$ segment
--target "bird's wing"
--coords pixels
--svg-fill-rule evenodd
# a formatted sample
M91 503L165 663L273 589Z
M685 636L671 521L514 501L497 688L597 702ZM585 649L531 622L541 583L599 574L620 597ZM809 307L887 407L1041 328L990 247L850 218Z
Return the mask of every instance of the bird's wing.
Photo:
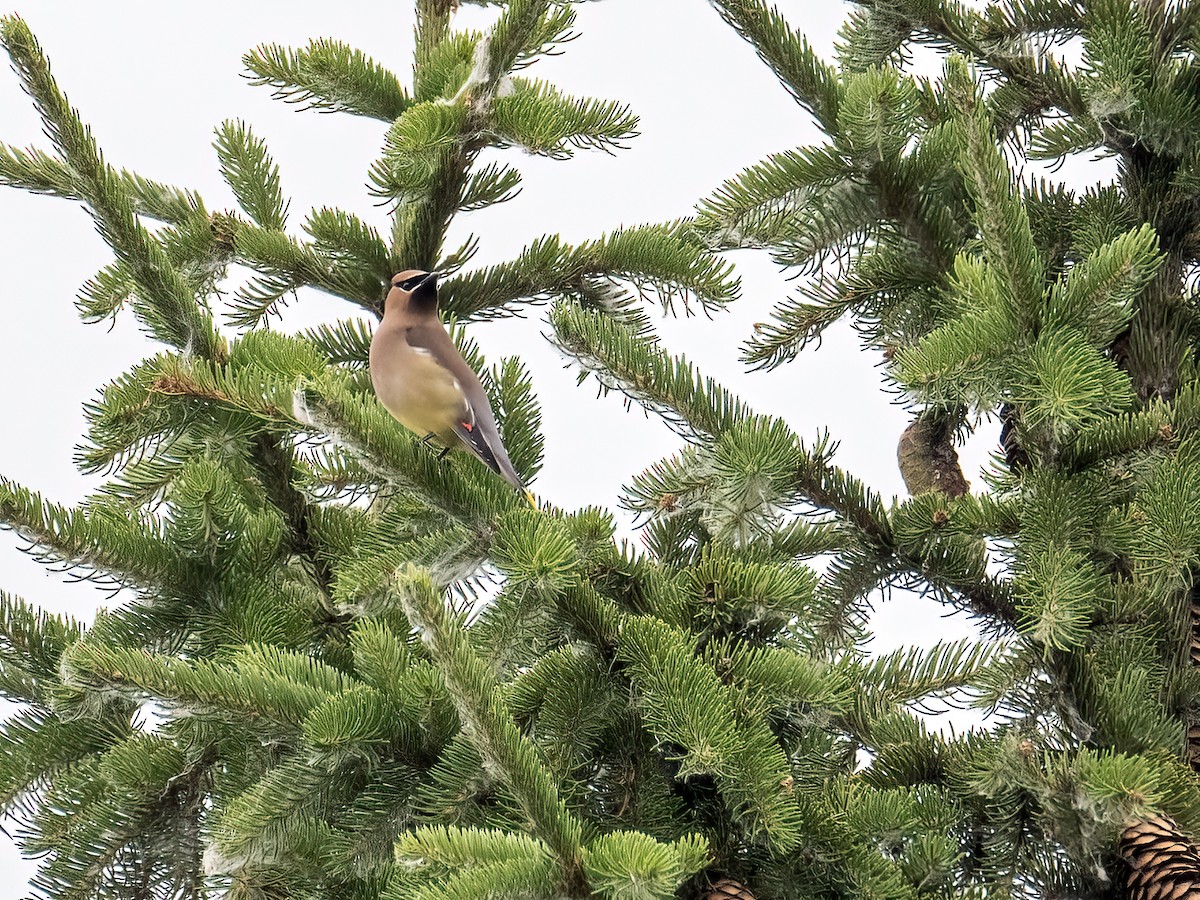
M515 470L501 441L491 404L476 374L464 360L440 322L414 325L407 329L407 341L414 350L427 353L452 374L466 398L467 407L462 421L455 423L454 430L462 442L483 462L521 491L525 487Z
M465 421L455 424L454 431L461 441L466 445L487 465L497 473L503 475L500 465L483 431L479 428L474 420L473 410L468 407L468 415L472 421Z

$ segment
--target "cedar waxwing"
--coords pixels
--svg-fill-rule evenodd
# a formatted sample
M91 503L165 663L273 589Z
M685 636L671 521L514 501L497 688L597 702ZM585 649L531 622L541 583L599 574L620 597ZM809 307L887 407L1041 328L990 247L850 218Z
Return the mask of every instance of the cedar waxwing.
M409 270L395 276L384 304L384 316L373 336L369 356L371 378L378 399L393 417L415 434L438 441L448 449L463 445L534 503L512 465L500 437L491 405L476 374L461 356L437 314L437 273Z

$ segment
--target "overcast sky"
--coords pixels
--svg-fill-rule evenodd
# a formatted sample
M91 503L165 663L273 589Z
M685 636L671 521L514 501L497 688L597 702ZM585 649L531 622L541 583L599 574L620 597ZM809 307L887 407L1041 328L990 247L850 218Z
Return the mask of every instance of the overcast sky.
M26 18L50 59L54 74L113 165L201 192L209 209L234 208L211 146L213 128L226 118L244 118L266 142L279 166L295 229L313 206L340 206L386 230L386 212L365 189L366 175L381 146L385 124L357 117L297 111L244 81L241 54L262 42L298 46L324 36L356 46L407 81L411 70L412 16L407 3L217 2L195 3L20 0L14 11ZM609 0L578 5L577 39L531 72L572 94L623 100L641 117L640 136L619 154L581 153L569 161L550 161L507 150L501 155L523 171L524 190L514 201L458 219L450 243L471 231L481 239L474 266L502 261L542 234L559 233L569 242L593 238L616 227L682 217L726 178L772 152L815 142L820 134L755 55L703 0ZM107 382L156 349L124 315L113 330L81 324L72 303L82 283L112 259L84 210L75 203L0 188L0 414L6 439L0 442L0 473L66 504L80 501L99 481L76 473L71 459L83 427L81 408ZM841 446L834 461L889 497L904 491L895 462L895 443L911 416L882 391L878 354L864 350L846 325L832 329L819 350L771 373L746 373L738 360L740 344L769 307L792 291L792 284L761 255L735 254L745 296L725 314L661 323L667 347L686 355L761 412L780 415L807 440L826 427ZM576 388L574 373L547 342L543 307L525 318L471 327L491 362L516 352L530 365L542 404L547 458L535 492L567 509L593 503L615 509L622 483L680 446L680 440L657 420L626 411L617 395L597 400L592 382ZM85 584L67 583L18 551L19 542L6 532L0 535L0 588L87 620L103 596ZM876 613L880 649L971 633L967 622L909 595L898 595ZM0 71L0 142L51 149L31 105L11 71ZM847 7L840 2L780 4L826 57ZM356 307L304 290L283 321L286 330L357 314ZM977 470L994 447L996 429L988 427L963 456L967 474L980 489ZM489 12L466 6L456 24L479 27L491 19ZM0 881L0 898L24 896L21 882Z

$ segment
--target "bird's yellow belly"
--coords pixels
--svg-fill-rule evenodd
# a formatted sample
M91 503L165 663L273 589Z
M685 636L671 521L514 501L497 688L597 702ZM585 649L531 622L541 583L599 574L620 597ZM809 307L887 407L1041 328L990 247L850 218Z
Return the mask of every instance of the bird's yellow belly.
M406 363L403 374L386 372L372 373L377 394L385 407L403 425L421 437L433 434L443 443L451 446L458 442L453 429L466 416L466 403L461 389L451 374L430 357L415 352Z

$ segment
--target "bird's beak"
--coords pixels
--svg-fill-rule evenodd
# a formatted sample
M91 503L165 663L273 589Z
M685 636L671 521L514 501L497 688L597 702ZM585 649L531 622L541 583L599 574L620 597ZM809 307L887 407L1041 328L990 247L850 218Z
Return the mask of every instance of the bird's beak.
M432 287L436 287L436 283L438 278L442 273L436 271L428 273L424 279L417 285L418 289L428 284Z

